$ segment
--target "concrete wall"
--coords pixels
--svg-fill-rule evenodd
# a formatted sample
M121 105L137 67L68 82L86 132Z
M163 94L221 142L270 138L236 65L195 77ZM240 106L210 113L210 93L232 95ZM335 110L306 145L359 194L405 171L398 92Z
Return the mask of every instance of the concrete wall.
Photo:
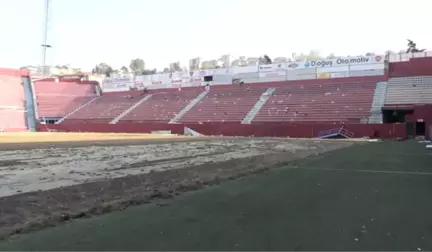
M183 134L184 127L188 127L204 135L227 136L245 136L268 137L290 137L309 138L316 137L320 131L341 127L343 125L331 124L253 124L249 125L239 124L154 124L128 123L117 124L95 123L63 123L55 125L39 125L39 131L44 131L53 130L71 132L104 132L139 133L147 133L158 130L169 130L174 134ZM345 124L344 127L355 134L354 137L393 138L404 137L406 133L405 124Z

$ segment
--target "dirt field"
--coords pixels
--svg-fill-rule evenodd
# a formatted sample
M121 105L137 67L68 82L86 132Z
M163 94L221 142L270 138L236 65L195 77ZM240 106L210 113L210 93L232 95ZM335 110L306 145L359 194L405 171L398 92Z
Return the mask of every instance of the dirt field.
M194 139L179 137L159 136L99 134L66 134L56 133L34 134L0 138L6 143L0 144L0 216L0 233L3 237L55 225L61 222L126 208L131 205L146 203L157 199L170 197L180 193L224 180L267 169L297 159L348 146L353 142L310 141L283 139L251 139L247 138L237 139ZM25 138L34 137L27 142Z

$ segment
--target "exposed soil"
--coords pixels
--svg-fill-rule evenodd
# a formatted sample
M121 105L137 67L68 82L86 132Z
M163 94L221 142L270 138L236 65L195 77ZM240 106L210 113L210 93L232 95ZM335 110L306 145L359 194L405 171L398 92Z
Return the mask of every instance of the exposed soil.
M0 198L0 236L4 237L56 225L62 222L123 209L129 206L146 203L155 200L172 197L183 192L218 183L223 180L237 178L247 174L265 171L299 159L352 145L352 142L281 140L231 139L187 142L181 141L177 142L162 143L158 139L157 144L133 145L135 140L122 141L128 146L112 146L110 142L98 143L99 147L93 143L87 143L89 147L71 147L70 143L60 145L64 148L59 148L59 143L50 143L52 147L47 149L14 150L5 147L0 153L0 190L4 197ZM83 146L84 142L78 142L79 146Z

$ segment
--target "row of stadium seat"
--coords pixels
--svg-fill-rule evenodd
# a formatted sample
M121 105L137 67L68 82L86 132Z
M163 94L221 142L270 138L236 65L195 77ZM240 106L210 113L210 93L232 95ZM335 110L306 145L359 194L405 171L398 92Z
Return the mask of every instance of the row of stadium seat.
M297 121L302 121L306 122L313 121L341 121L358 122L369 117L376 82L361 82L359 83L333 84L324 85L316 84L297 86L290 86L281 88L277 88L273 96L269 99L253 122Z
M54 118L60 118L82 105L93 99L96 95L94 87L95 86L78 84L73 82L58 82L58 83L50 81L38 81L33 84L36 91L36 102L39 113L39 117Z
M418 77L405 77L391 78L389 81L385 103L385 104L390 105L422 104L427 104L432 103L432 76L420 76Z
M213 89L197 104L181 118L180 122L188 123L201 122L240 122L252 108L264 92L266 92L267 88L258 85L252 86L237 86L237 85L230 88L218 89Z
M337 122L341 121L352 122L359 122L369 116L376 83L380 78L365 78L364 80L355 77L342 80L324 82L315 80L289 83L268 83L237 85L220 87L214 86L208 92L202 87L179 90L160 90L144 94L139 92L111 94L96 97L94 91L86 85L75 84L76 88L69 87L67 99L59 88L47 88L39 83L35 85L40 117L63 117L80 106L82 107L67 117L66 121L107 122L111 121L135 105L119 122L164 123L171 121L181 110L199 95L205 92L204 96L188 111L177 122L189 123L198 122L206 123L213 122L241 122L258 101L264 97L268 99L252 122L317 121ZM274 92L270 94L266 93L270 87L275 87ZM51 85L60 85L60 83L51 83ZM66 82L66 86L74 84Z

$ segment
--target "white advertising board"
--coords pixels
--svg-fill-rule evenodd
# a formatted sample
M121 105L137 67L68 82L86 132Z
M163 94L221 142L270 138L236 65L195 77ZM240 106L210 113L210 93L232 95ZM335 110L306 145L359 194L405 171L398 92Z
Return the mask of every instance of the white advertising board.
M272 72L259 72L259 77L262 78L272 77L285 76L287 75L287 72L285 71L274 71Z
M258 66L254 65L255 66L249 66L235 67L231 68L233 69L233 73L236 74L250 73L254 73L258 72Z
M132 87L136 84L133 77L121 77L117 78L105 79L102 83L102 90L105 92L117 92L126 91L130 90L130 87Z
M275 63L277 64L260 65L258 66L258 70L260 73L265 72L277 72L286 71L286 63Z

